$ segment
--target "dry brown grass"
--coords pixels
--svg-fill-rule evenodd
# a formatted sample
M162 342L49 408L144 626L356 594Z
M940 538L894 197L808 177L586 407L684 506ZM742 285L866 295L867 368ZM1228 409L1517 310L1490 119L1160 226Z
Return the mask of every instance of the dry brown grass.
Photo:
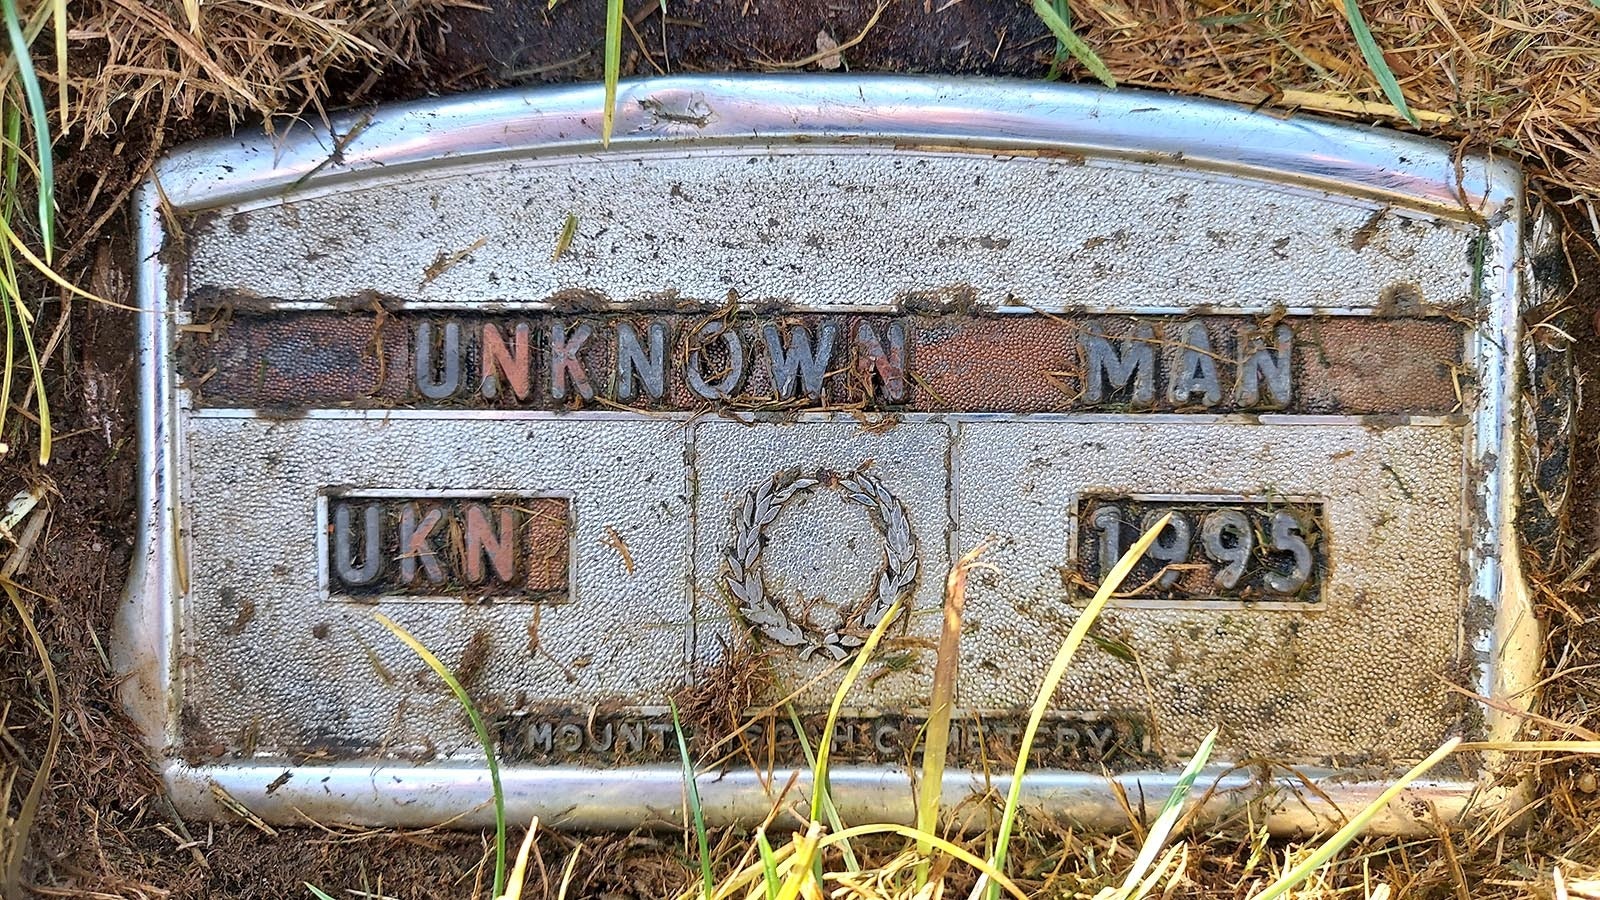
M1530 165L1546 185L1563 187L1588 197L1600 197L1600 9L1589 0L1420 0L1368 2L1361 8L1425 133L1463 142L1465 146L1513 156ZM1338 0L1299 2L1177 2L1173 0L1073 0L1081 32L1121 82L1274 107L1340 115L1406 125L1384 97L1357 50Z
M1600 230L1586 203L1600 197L1600 6L1592 0L1365 0L1362 9L1421 124L1404 125L1363 62L1336 0L1235 2L1158 0L1071 0L1076 27L1121 83L1395 125L1519 159L1545 188L1571 191L1579 224ZM27 580L40 593L23 595L57 661L67 731L29 878L45 896L279 896L300 878L337 877L403 896L469 896L478 836L290 834L273 842L248 830L174 824L117 718L100 652L122 575L96 548L125 537L114 474L129 452L125 444L77 463L91 471L55 472L62 487ZM210 0L204 3L87 0L70 4L68 114L54 125L65 159L60 189L66 270L87 284L87 250L101 241L156 156L174 141L272 115L321 115L325 108L411 92L382 83L399 70L428 65L433 15L454 0ZM1366 839L1345 853L1300 897L1371 897L1381 884L1395 897L1600 897L1600 772L1591 761L1548 756L1529 758L1542 790L1524 833L1489 826L1413 841ZM1539 563L1541 612L1550 634L1541 714L1600 731L1600 634L1591 576L1568 579L1579 563L1572 553L1555 553ZM1048 822L1025 822L1012 851L1019 882L1042 896L1074 896L1114 881L1137 853L1137 833L1088 835ZM51 713L45 676L25 630L14 617L0 620L1 784L20 796L44 750ZM590 837L567 896L661 896L694 881L690 846L667 837ZM1240 897L1309 851L1305 845L1262 841L1243 820L1195 831L1177 897ZM862 35L844 54L853 69L883 68L895 58L874 49L889 30L961 16L986 0L899 0L883 9L866 2L845 35ZM64 335L62 384L75 390L108 361L86 352L103 312L40 316ZM1031 69L994 66L995 73L1043 75L1053 42L1036 22L1000 32L1000 45L1029 47ZM546 834L534 882L552 897L575 839ZM731 34L701 56L764 67L743 35ZM728 704L697 696L691 710L709 731L728 728ZM669 0L674 16L752 4ZM36 47L48 49L47 6L34 0L21 11L46 31ZM868 865L892 859L899 844L862 847ZM653 1L630 4L629 22L642 29ZM1594 470L1595 441L1584 438L1579 469ZM655 63L634 53L624 70L648 75ZM738 857L737 834L718 839L723 858ZM1 498L26 474L0 471ZM1587 371L1600 371L1600 353L1580 347ZM995 28L972 28L972 40L994 45ZM1580 556L1600 539L1586 532L1575 539ZM1594 291L1579 307L1587 316L1600 305ZM86 406L74 427L105 413ZM1600 418L1590 410L1583 426L1593 435ZM105 433L127 436L125 419Z
M82 250L125 205L128 196L168 145L192 135L198 124L211 131L246 121L272 123L275 117L325 116L328 99L353 103L373 89L382 75L423 57L418 33L436 10L460 0L209 0L190 11L185 3L130 0L93 0L69 5L69 69L66 116L51 108L57 152L67 155L66 175L58 186L68 248L63 261L69 275ZM50 3L35 3L34 18L42 17ZM40 64L41 77L50 77L52 66ZM41 51L49 44L48 35L34 43ZM87 165L72 166L75 156Z
M283 114L298 115L309 108L321 114L331 74L379 71L379 67L420 57L417 30L425 11L443 4L427 0L318 0L295 2L264 0L208 0L193 18L176 4L101 0L71 7L75 22L68 35L77 69L71 85L71 112L58 134L77 134L81 141L116 134L132 119L148 113L159 129L164 123L209 113L223 113L231 124L243 116L262 118Z

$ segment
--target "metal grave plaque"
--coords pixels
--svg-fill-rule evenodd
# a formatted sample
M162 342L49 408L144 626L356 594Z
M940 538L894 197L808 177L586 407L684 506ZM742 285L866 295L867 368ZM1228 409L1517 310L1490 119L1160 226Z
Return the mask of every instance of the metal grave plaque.
M970 548L991 542L969 585L946 800L954 807L1002 780L1048 662L1108 565L1163 513L1174 517L1067 676L1035 750L1030 802L1096 824L1122 821L1113 778L1132 796L1161 797L1207 730L1221 726L1214 811L1252 803L1280 831L1335 823L1448 736L1491 739L1512 733L1538 654L1513 534L1522 183L1515 167L1395 134L1170 97L1039 84L889 78L667 78L624 85L612 142L600 144L601 89L581 87L476 95L380 109L318 129L199 145L166 159L140 200L144 478L142 542L117 641L127 703L184 814L422 826L490 821L490 783L479 747L450 693L374 616L396 620L460 674L493 727L512 819L616 829L680 821L683 792L667 700L732 690L759 667L767 704L791 693L810 740L850 657L897 598L909 604L845 705L832 782L844 820L909 818L948 567ZM699 786L713 821L760 820L804 758L795 723L782 713L756 724ZM1375 824L1398 832L1518 799L1492 757L1461 755Z

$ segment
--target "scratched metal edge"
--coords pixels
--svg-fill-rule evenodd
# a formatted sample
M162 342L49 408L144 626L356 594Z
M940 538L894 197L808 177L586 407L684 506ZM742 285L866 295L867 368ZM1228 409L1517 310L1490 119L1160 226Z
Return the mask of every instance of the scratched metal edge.
M330 127L302 122L290 124L275 137L234 137L194 145L169 155L154 171L167 201L177 210L196 211L375 176L397 177L417 168L486 162L509 156L574 155L771 141L797 145L1072 154L1219 170L1396 202L1455 219L1493 218L1518 199L1519 174L1510 161L1468 156L1457 160L1450 147L1437 141L1303 116L1277 117L1225 102L1132 91L1014 80L892 76L750 75L746 76L681 76L623 81L618 90L614 135L607 148L599 140L604 96L600 85L508 89L400 104L335 117Z
M316 766L269 765L192 767L177 761L163 773L177 808L221 818L217 789L269 824L299 824L320 821L359 826L430 827L447 820L456 827L489 827L495 822L488 771L480 764L441 763L420 767L374 766L357 763ZM682 770L674 766L641 766L608 770L567 767L501 769L508 821L539 821L542 827L623 831L684 827ZM1197 783L1207 798L1200 818L1213 821L1251 806L1276 834L1309 834L1330 830L1377 798L1388 786L1384 781L1340 781L1336 770L1305 768L1297 770L1316 783L1326 798L1311 794L1292 776L1264 782L1229 767L1218 765L1205 767ZM1126 812L1114 801L1113 780L1131 797L1160 798L1169 795L1180 773L1149 770L1113 775L1043 772L1025 776L1023 804L1098 830L1127 826ZM786 804L802 818L810 787L809 771L800 770L792 783L788 768L766 772L747 770L701 773L695 780L708 824L765 821L778 791L787 787ZM915 822L912 775L900 767L838 766L829 769L830 792L843 822ZM1475 799L1472 784L1448 780L1418 780L1369 825L1369 831L1394 834L1432 833L1431 805L1445 821L1458 820ZM949 772L943 781L944 808L965 831L984 829L988 804L969 801L1009 790L1010 775ZM775 827L794 827L795 818L779 815Z
M677 77L624 84L615 150L722 143L832 143L849 146L1062 152L1147 161L1234 173L1404 204L1447 219L1488 219L1482 301L1497 313L1473 334L1483 400L1466 437L1474 473L1465 483L1484 509L1466 554L1472 594L1493 606L1493 628L1471 639L1481 664L1480 691L1528 707L1542 643L1522 574L1514 522L1522 256L1523 193L1520 169L1506 161L1466 157L1461 185L1449 146L1422 139L1301 117L1283 120L1212 101L1024 82L872 77L739 77ZM373 114L337 163L327 163L332 145L325 131L297 128L282 139L220 140L168 156L136 197L140 399L140 519L128 589L117 616L113 653L125 709L144 735L177 807L188 816L231 818L213 787L268 821L295 824L315 810L325 820L411 825L487 823L489 794L482 764L291 766L273 761L194 767L172 758L181 685L174 667L183 578L177 393L169 355L176 304L166 293L163 216L311 189L332 189L373 176L543 152L576 155L599 150L600 87L515 90L395 106ZM517 820L539 813L568 827L622 828L682 822L682 775L674 768L591 769L511 768L506 773L507 813ZM1418 833L1432 828L1428 804L1448 821L1522 808L1531 784L1499 754L1487 754L1480 780L1446 779L1421 782L1368 826L1377 833ZM1388 782L1336 770L1316 771L1321 797L1284 783L1238 783L1239 794L1212 801L1205 813L1220 815L1246 801L1265 804L1267 826L1277 833L1327 832L1376 797ZM1025 794L1045 808L1088 824L1115 827L1123 817L1107 778L1085 773L1042 771L1029 774ZM842 809L852 817L911 816L910 778L903 770L844 766L832 775ZM754 772L704 775L708 817L717 824L764 818L768 801ZM719 118L699 126L648 120L655 109L715 103ZM1116 776L1125 789L1156 796L1171 786L1174 772L1134 772ZM1486 710L1485 738L1503 741L1516 735L1517 714ZM955 803L976 787L971 773L952 773L947 796ZM361 116L335 121L334 131L347 132ZM287 768L296 776L272 786Z

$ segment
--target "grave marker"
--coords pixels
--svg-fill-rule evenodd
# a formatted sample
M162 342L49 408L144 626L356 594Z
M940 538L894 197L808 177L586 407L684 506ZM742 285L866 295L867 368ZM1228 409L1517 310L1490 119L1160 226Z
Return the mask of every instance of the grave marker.
M388 614L455 668L496 727L511 819L596 828L679 821L682 788L665 704L685 686L714 691L732 650L751 641L773 676L814 741L840 668L896 599L907 604L840 721L834 791L845 821L911 816L917 729L925 721L945 571L979 541L994 543L969 589L948 802L982 790L983 762L1007 759L1054 650L1112 560L1164 512L1175 516L1068 675L1038 745L1029 796L1049 809L1111 826L1123 818L1103 768L1146 797L1161 797L1202 734L1220 723L1219 762L1271 758L1319 780L1314 793L1289 774L1263 787L1250 770L1220 775L1217 811L1257 799L1280 831L1334 822L1451 734L1493 740L1515 732L1515 715L1461 701L1451 685L1526 705L1540 644L1522 585L1515 532L1523 217L1519 172L1400 134L1162 96L1008 82L755 77L662 79L624 86L612 145L598 144L599 88L547 88L396 105L334 129L202 144L169 157L140 201L144 489L141 545L116 644L127 700L184 814L226 817L237 802L269 822L484 823L488 776L455 701L371 615ZM774 760L778 785L803 761L793 723L781 715L746 734L764 750L738 756L699 788L713 821L759 821L771 801L750 759ZM1516 800L1489 760L1463 760L1412 794L1448 815ZM1425 805L1381 817L1382 830L1431 828ZM551 252L573 216L571 244Z

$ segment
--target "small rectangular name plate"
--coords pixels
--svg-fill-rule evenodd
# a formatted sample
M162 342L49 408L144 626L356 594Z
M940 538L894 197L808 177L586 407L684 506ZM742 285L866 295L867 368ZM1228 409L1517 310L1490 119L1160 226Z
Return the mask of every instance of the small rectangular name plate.
M565 497L492 495L481 492L450 492L416 496L387 492L330 490L318 496L318 540L321 581L330 598L372 602L407 597L462 600L467 602L516 601L558 602L566 599L570 580L571 501Z
M885 78L676 78L624 86L612 144L599 143L602 91L582 86L384 108L358 123L196 146L168 159L140 201L144 492L142 544L115 646L127 704L184 815L415 826L484 824L492 814L484 757L452 694L377 617L399 623L455 672L483 713L503 767L508 816L552 825L618 829L681 821L683 790L668 704L685 708L712 821L758 823L820 735L832 694L875 623L901 604L834 730L833 794L845 822L911 817L950 566L975 546L989 547L967 585L945 801L967 809L1015 759L1040 680L1112 562L1165 513L1172 521L1105 610L1048 709L1025 791L1035 807L1089 824L1122 825L1122 797L1161 798L1207 731L1221 730L1205 786L1216 814L1249 802L1278 831L1337 824L1446 737L1505 738L1530 695L1538 643L1520 580L1515 533L1522 199L1518 171L1417 139L1196 101L1062 86ZM1400 832L1516 802L1520 786L1478 757L1458 760L1373 827Z
M1236 600L1261 608L1264 604L1287 603L1318 603L1327 569L1327 543L1323 537L1325 515L1320 501L1285 497L1258 498L1175 495L1091 496L1081 496L1077 512L1078 552L1085 588L1095 588L1133 542L1164 515L1172 517L1168 526L1123 583L1130 587L1117 598L1119 605L1143 605L1138 601L1171 602Z

